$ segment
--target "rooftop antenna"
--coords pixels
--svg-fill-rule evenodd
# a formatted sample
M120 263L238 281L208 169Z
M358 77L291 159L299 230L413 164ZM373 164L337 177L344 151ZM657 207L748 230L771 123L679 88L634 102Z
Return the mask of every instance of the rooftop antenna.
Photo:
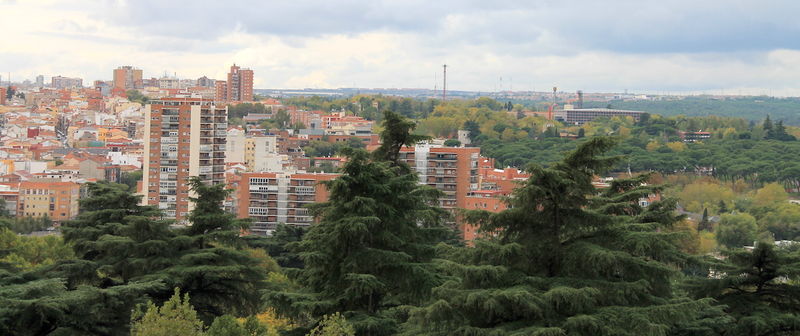
M446 91L447 87L446 74L446 70L447 66L445 63L443 66L443 85L442 100L443 102L446 101Z

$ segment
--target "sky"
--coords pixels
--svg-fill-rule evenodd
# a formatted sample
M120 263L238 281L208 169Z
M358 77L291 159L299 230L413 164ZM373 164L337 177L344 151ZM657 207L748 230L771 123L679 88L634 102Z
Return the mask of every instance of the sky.
M349 0L195 1L163 0L0 0L0 72L3 80L34 79L36 75L82 77L86 85L97 79L111 80L113 68L127 64L143 69L145 78L160 77L166 73L183 78L223 78L232 63L255 70L255 88L441 88L442 64L447 64L448 89L477 91L522 90L548 91L555 85L562 91L609 92L742 94L800 96L800 5L800 1L677 0L555 1L455 0L355 1Z

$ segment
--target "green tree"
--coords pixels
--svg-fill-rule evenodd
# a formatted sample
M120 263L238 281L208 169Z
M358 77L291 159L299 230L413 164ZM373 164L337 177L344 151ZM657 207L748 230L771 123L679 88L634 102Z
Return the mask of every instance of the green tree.
M765 135L765 139L775 139L775 134L771 120L769 115L768 114L762 124L762 128L763 130Z
M248 332L233 316L229 315L224 315L216 318L205 334L207 336L251 336Z
M405 163L397 162L397 152L402 144L415 143L417 138L407 133L414 127L409 121L392 113L386 113L382 137L385 141L381 150L371 156L363 150L349 151L349 159L342 169L342 176L326 183L331 195L328 202L315 205L312 210L322 221L312 226L295 248L304 262L304 268L289 274L304 289L300 292L270 291L265 298L281 314L301 320L308 314L314 320L335 312L342 312L360 335L388 335L397 332L399 316L390 313L405 305L422 303L428 296L430 289L439 282L433 267L434 245L448 230L440 226L439 221L445 216L442 210L431 205L437 203L440 194L438 190L418 184L418 178Z
M135 311L132 317L131 330L131 336L199 336L203 335L203 322L198 319L196 312L190 303L188 294L184 294L183 298L181 299L179 288L175 288L173 296L160 307L157 307L153 302L148 303L146 311L142 312L141 308Z
M133 89L131 89L126 91L126 96L129 101L133 102L137 102L142 104L146 104L150 101L148 97L143 95L140 91Z
M719 243L729 248L739 248L753 243L756 239L757 232L758 228L756 224L756 220L752 215L745 213L722 215L717 229L716 236Z
M712 223L709 221L708 216L708 209L704 207L703 214L701 220L698 224L698 230L701 231L711 231L713 230Z
M472 120L467 120L469 121L465 121L463 125L463 129L468 131L469 135L468 136L471 141L471 142L475 143L477 138L477 137L481 135L480 126L477 122Z
M758 243L752 251L738 250L728 251L724 262L715 261L712 265L715 275L692 278L688 284L689 291L696 298L713 298L725 306L727 324L721 324L725 327L716 334L721 335L742 336L797 335L800 331L800 286L796 281L800 276L800 254L775 247L767 243Z
M34 236L21 236L5 228L0 228L0 263L5 263L18 270L31 270L37 267L51 265L59 261L75 258L69 245L65 244L63 240L60 236L44 236L40 237Z
M325 315L320 322L318 326L313 329L307 336L356 336L355 330L351 324L339 313L335 313L331 315Z
M790 203L786 202L773 207L761 218L759 218L759 223L762 228L774 234L775 240L800 240L800 205Z
M720 200L718 204L718 213L720 214L724 214L729 212L729 211L726 204L724 200Z
M388 161L394 165L398 165L398 157L400 150L403 146L413 146L422 141L430 138L422 135L417 135L412 133L416 126L414 122L390 111L385 111L382 123L384 130L380 133L381 141L381 146L372 153L376 160Z
M136 171L128 172L123 172L120 177L119 183L123 184L128 186L128 190L132 192L137 192L137 183L142 180L142 173L141 169Z
M447 139L446 141L445 139L444 145L448 147L458 147L462 144L461 143L458 139Z
M789 196L785 189L781 184L777 183L769 183L762 188L756 191L754 199L755 204L759 206L767 206L771 205L788 200Z
M703 328L696 325L705 313L714 312L710 300L687 300L673 294L671 282L679 276L671 265L683 264L689 257L680 253L676 234L665 231L683 218L674 216L675 199L655 202L646 208L638 206L638 199L662 187L643 184L649 179L647 175L616 181L605 191L597 191L591 183L593 176L601 174L618 161L617 157L600 157L616 143L611 138L597 137L582 144L562 161L550 168L528 167L532 176L516 190L508 201L511 208L499 213L480 211L467 213L467 219L497 237L475 242L475 248L450 248L442 252L447 260L441 266L449 280L434 290L432 303L412 312L404 333L434 335L660 335L688 328Z

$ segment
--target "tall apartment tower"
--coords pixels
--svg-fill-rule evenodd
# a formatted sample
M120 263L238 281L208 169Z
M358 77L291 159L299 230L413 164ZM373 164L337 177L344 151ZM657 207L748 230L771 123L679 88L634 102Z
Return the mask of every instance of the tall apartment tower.
M247 69L242 69L234 64L231 66L230 71L227 76L227 81L216 81L215 85L216 91L216 99L219 101L237 101L241 102L248 101L253 101L253 82L254 74L253 70Z
M457 209L464 209L467 204L467 197L471 190L478 190L478 162L480 155L480 147L467 147L457 148L418 144L414 147L405 147L401 149L400 159L416 170L419 176L419 182L435 188L441 190L443 193L439 200L440 206L451 213L455 221L450 222L454 224L458 222L460 231L464 232L464 225L457 217Z
M113 71L113 87L125 90L134 89L138 89L143 88L142 71L141 69L137 69L131 66L121 66Z
M179 97L156 100L145 106L145 123L144 130L145 138L142 192L144 194L143 203L158 206L168 218L174 218L179 221L185 219L194 206L189 201L189 188L186 182L190 176L196 176L206 183L213 184L225 183L225 150L227 122L227 107L223 105L216 106L214 101L200 98L184 98Z

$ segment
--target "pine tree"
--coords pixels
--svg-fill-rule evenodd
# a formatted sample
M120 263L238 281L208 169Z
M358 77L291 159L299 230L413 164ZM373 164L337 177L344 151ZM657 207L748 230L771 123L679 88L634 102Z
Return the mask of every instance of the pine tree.
M710 262L710 269L715 272L709 276L694 278L689 281L688 288L695 298L713 298L725 305L726 313L735 320L725 324L719 334L732 336L793 335L800 334L800 285L796 282L800 275L800 256L798 252L778 248L768 243L760 243L751 251L739 250L727 251L726 260Z
M774 133L774 139L782 141L793 141L797 140L795 136L788 134L782 120L780 120L775 124Z
M694 301L676 297L672 292L671 281L677 276L674 266L686 263L689 258L679 251L677 243L681 234L664 231L683 218L674 215L675 200L666 199L644 208L638 205L638 199L662 188L645 184L649 176L616 181L605 191L597 191L591 183L593 176L601 174L619 159L599 156L614 145L615 140L599 137L585 142L561 162L550 168L532 166L527 169L532 175L526 183L514 191L509 201L510 208L500 213L470 212L466 218L481 225L481 229L494 234L496 238L476 241L474 248L444 248L442 252L446 259L441 266L450 280L433 290L433 303L413 311L405 329L407 335L661 335L684 328L709 329L700 322L706 314L718 314L708 299Z
M445 212L431 204L437 204L439 192L431 187L419 185L417 177L408 166L398 160L397 154L402 145L415 143L417 138L409 135L414 124L389 112L384 119L383 146L371 156L363 150L350 151L348 160L342 169L342 176L326 183L330 194L330 201L315 206L312 210L322 220L310 228L296 248L306 266L291 275L304 289L299 292L269 292L266 297L279 313L301 321L305 315L312 318L306 324L307 329L325 315L340 311L353 326L359 335L389 335L395 333L398 325L397 316L391 314L403 305L422 303L428 296L430 289L440 281L433 268L434 243L447 232L439 223Z
M718 213L720 214L724 214L729 212L727 205L724 200L720 200L718 206Z
M762 129L764 130L764 138L769 140L771 139L775 139L775 133L773 127L773 125L770 119L769 115L767 115L762 125Z
M429 139L430 137L421 135L417 135L412 133L416 126L414 122L390 111L385 111L382 123L384 130L380 133L381 141L381 146L373 152L373 157L377 160L384 160L389 162L396 166L398 165L398 158L400 150L403 146L412 146L421 141Z
M182 299L179 289L175 288L173 296L159 308L150 301L145 312L140 309L134 312L132 319L131 336L203 336L203 322L197 318L197 313L189 302L189 295L185 293Z
M713 229L712 225L708 218L708 209L704 208L703 214L701 220L698 224L698 227L697 227L699 231L712 231Z
M81 213L76 219L68 222L63 227L65 241L73 245L77 259L62 261L23 278L12 277L1 280L18 289L0 295L0 300L8 299L10 310L0 311L0 319L29 319L39 321L31 324L40 330L70 330L77 334L98 335L119 334L129 330L130 313L134 306L149 299L162 303L171 297L171 288L181 288L191 295L193 303L201 318L210 323L214 317L229 313L245 315L256 313L261 303L257 294L265 285L266 271L248 251L239 248L238 229L242 225L210 204L220 204L225 194L214 188L196 188L198 208L189 217L198 220L198 227L185 230L170 230L170 221L158 220L160 212L151 206L139 206L140 197L126 192L126 186L106 183L88 184L89 196L81 200ZM45 283L62 290L41 296L38 291L24 292Z
M258 293L265 288L266 273L259 266L259 261L254 258L244 249L245 245L239 236L240 232L247 228L248 222L236 219L233 215L224 211L221 206L229 191L224 189L224 185L207 185L192 177L189 182L193 192L198 196L191 199L196 206L189 216L191 223L178 237L190 243L190 247L181 252L181 257L170 267L158 273L170 287L179 287L191 295L193 304L203 321L210 324L215 317L225 314L246 315L257 313L261 303Z

